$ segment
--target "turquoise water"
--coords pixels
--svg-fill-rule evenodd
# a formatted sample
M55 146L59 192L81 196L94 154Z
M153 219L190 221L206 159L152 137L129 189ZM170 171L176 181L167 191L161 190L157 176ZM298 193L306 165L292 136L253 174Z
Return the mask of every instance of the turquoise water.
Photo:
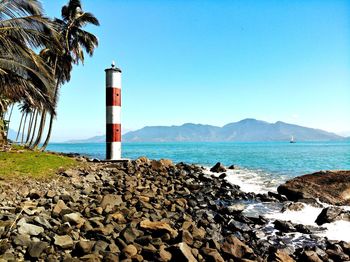
M350 169L350 142L300 142L293 144L282 142L255 142L245 143L241 142L223 143L124 143L122 146L123 158L128 158L135 159L141 156L146 156L152 159L168 158L176 162L181 162L192 163L207 166L211 166L217 162L221 162L226 165L234 164L257 173L268 174L274 178L281 176L288 178L316 171L323 170ZM77 144L62 144L54 143L49 145L48 150L63 152L73 152L101 159L105 156L105 143Z

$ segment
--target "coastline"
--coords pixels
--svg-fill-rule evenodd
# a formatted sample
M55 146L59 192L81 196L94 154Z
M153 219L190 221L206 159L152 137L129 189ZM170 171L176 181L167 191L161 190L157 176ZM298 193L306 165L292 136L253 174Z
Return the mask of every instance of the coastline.
M64 258L70 261L77 259L83 261L143 261L235 261L306 261L306 257L317 257L323 261L330 258L337 260L349 258L349 244L342 241L330 241L318 234L320 229L310 225L295 224L281 220L246 214L247 203L268 203L286 208L290 207L291 202L277 193L255 193L242 191L239 187L228 182L222 172L215 175L198 166L182 163L174 164L169 160L150 160L145 157L123 163L110 163L88 162L86 166L61 172L53 181L40 182L34 180L23 183L2 184L1 222L2 238L0 248L2 257L14 260L28 259L35 260L46 257L48 261L55 261ZM296 237L302 240L300 246L292 239ZM80 161L87 161L80 157Z

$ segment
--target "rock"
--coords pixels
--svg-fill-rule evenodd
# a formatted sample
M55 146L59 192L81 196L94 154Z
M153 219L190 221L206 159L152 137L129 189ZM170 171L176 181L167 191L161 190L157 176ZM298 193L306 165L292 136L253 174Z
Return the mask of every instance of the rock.
M123 203L122 197L119 195L112 194L108 194L103 197L103 198L100 205L103 209L106 209L109 205L112 208L116 206L118 206Z
M26 235L36 236L44 232L44 229L41 227L31 224L27 223L23 223L19 228L18 230L19 234Z
M330 223L335 221L338 220L350 220L350 212L345 211L341 208L339 207L335 207L329 206L331 207L324 208L321 212L316 219L315 223L319 224L317 225L322 225L326 223Z
M43 217L38 216L34 218L34 221L40 225L46 228L47 229L51 229L52 227L50 223Z
M165 250L164 246L161 246L159 251L159 255L162 261L170 261L172 258L172 254L169 252Z
M161 221L151 222L153 221L148 220L144 220L140 222L140 227L143 229L148 229L152 231L163 231L168 232L174 239L178 234L178 232L172 228L171 227L168 223Z
M227 177L227 174L225 173L223 173L219 175L219 179L223 179Z
M54 244L57 246L62 247L60 248L65 249L72 248L74 243L71 237L67 235L62 236L56 235L54 238Z
M173 166L173 162L171 160L167 159L162 159L158 161L154 160L151 161L151 168L157 171L164 171L170 167Z
M32 258L39 258L43 252L49 245L47 242L39 241L37 242L32 242L28 248L28 255Z
M62 211L66 210L70 210L69 209L66 205L63 200L58 200L57 204L55 205L53 209L52 214L54 217L58 217Z
M224 262L224 260L217 250L212 248L205 247L201 249L201 251L204 255L204 259L205 257L207 261L220 262Z
M31 241L30 236L28 235L24 235L20 234L20 235L15 236L13 240L14 244L17 246L24 246L28 247L30 245Z
M275 229L279 230L279 231L287 233L292 232L296 232L296 229L293 224L289 221L287 221L275 220L274 225Z
M76 212L74 213L70 213L63 216L63 220L64 222L68 222L74 225L78 225L77 226L79 229L85 222L85 220L80 213Z
M75 253L77 253L79 255L84 255L90 253L95 243L96 242L84 240L81 240L76 244L75 249Z
M229 214L238 214L244 211L245 207L245 205L241 204L236 204L228 206L225 209L225 211Z
M235 169L235 165L231 165L227 168L232 170Z
M306 250L302 253L301 258L302 260L306 262L322 262L322 261L319 257L315 251L310 250Z
M291 257L290 257L288 253L287 253L283 250L277 250L277 251L271 254L270 255L268 261L275 262L295 262L295 260Z
M221 248L224 253L232 257L237 259L246 258L250 258L254 253L252 249L241 241L236 237L231 235L232 236L227 237L225 242L222 244Z
M137 253L137 248L133 245L129 244L131 245L127 245L123 250L123 253L128 257L132 257L136 255Z
M290 211L300 211L304 209L305 208L305 204L298 202L293 202L291 203L286 203L283 207L281 211L281 212Z
M290 200L295 201L300 199L317 198L322 202L328 203L334 205L350 205L350 171L322 171L298 177L297 177L288 181L284 184L278 187L278 193L285 195Z
M206 235L206 231L202 228L197 228L195 225L192 229L192 234L193 238L197 240L201 240L204 239L205 235Z
M193 255L191 249L186 243L182 242L180 243L179 243L170 247L169 250L171 252L172 256L172 260L175 261L194 262L196 262L197 261Z
M220 172L225 172L227 171L225 167L219 162L215 164L210 170L211 172L222 173Z
M131 227L126 227L121 233L121 237L122 235L124 239L127 244L133 243L137 237L138 238L141 234L143 232L141 232L135 228Z

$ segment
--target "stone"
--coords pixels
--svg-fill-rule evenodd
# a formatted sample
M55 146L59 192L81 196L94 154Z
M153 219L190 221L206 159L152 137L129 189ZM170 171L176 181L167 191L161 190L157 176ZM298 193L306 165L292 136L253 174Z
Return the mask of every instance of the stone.
M123 248L123 250L122 250L124 254L128 257L132 257L136 255L137 253L137 249L134 245L130 244Z
M170 247L169 250L171 253L173 262L174 261L181 261L192 262L196 262L197 260L193 255L191 249L186 243L182 242L180 243L179 243Z
M289 200L296 201L300 199L317 198L322 202L334 205L350 205L350 170L345 171L339 170L341 171L322 171L311 174L309 174L294 178L279 186L278 189L278 193L285 195Z
M54 244L57 246L62 247L60 248L65 249L72 248L74 243L71 237L67 235L62 236L56 235L54 238Z
M37 242L32 242L29 246L27 251L28 255L32 258L39 258L46 248L48 248L49 244L47 242L39 241Z
M322 262L322 261L319 257L315 251L310 250L306 250L302 253L301 258L302 260L306 262Z
M189 231L188 230L184 230L181 232L181 236L182 242L183 242L189 245L192 245L193 243L193 238Z
M108 194L104 196L103 197L100 206L104 209L106 209L108 206L112 208L116 206L118 206L123 203L122 197L119 195L112 194Z
M235 165L231 165L227 168L232 170L235 169Z
M168 223L161 221L151 222L153 221L148 220L144 220L140 222L140 227L143 229L147 229L153 231L163 231L168 232L174 239L178 234L178 232L172 228L171 227Z
M279 250L281 249L277 250L271 254L270 255L268 261L275 262L295 262L295 260L287 254L284 250Z
M66 222L68 222L74 225L78 225L77 226L79 229L85 222L86 221L80 213L76 212L74 213L65 214L63 217L63 221Z
M125 218L121 213L117 212L115 213L110 216L111 218L119 223L123 224L127 223L126 219Z
M237 259L244 258L248 258L252 255L254 254L253 250L248 246L241 241L236 237L231 235L232 236L227 237L225 242L222 244L221 248L223 252L232 257Z
M124 239L127 244L133 243L137 237L138 238L141 234L143 232L141 232L135 228L131 227L126 227L121 233L121 235Z
M165 246L162 245L160 248L159 253L159 257L160 255L161 261L162 261L166 262L171 260L172 258L172 254L169 252L165 250Z
M339 207L335 207L331 206L330 207L324 208L318 216L315 221L318 225L322 225L326 223L330 223L335 221L338 220L350 220L350 212L346 211Z
M236 204L228 206L225 209L225 211L229 214L238 214L244 211L245 207L245 205L241 204Z
M13 240L13 241L16 246L24 246L28 247L30 245L31 241L30 237L29 235L25 235L19 234L21 235L16 235Z
M95 243L94 241L80 240L75 246L75 252L80 255L84 255L90 253Z
M36 216L34 219L35 222L44 227L47 229L51 229L52 227L50 223L45 218L40 216Z
M224 262L224 260L220 254L216 249L205 247L204 246L201 250L201 251L206 259L207 261L220 262Z
M26 235L36 236L44 232L44 229L41 227L31 224L27 223L23 223L19 228L18 230L19 234Z
M296 230L296 229L293 224L289 221L275 220L274 225L275 229L279 230L279 231L287 233L291 232L295 232Z
M219 162L215 164L210 170L212 172L218 173L225 172L227 171L225 167Z
M66 210L70 210L69 209L66 205L63 200L58 200L57 204L55 205L53 209L52 214L54 217L58 217L62 211Z
M160 159L159 161L155 160L152 160L151 163L151 168L157 171L164 171L170 167L174 165L172 161L168 159Z
M293 203L288 203L284 205L281 211L281 212L292 211L300 211L304 209L305 208L305 204L298 202L291 202Z

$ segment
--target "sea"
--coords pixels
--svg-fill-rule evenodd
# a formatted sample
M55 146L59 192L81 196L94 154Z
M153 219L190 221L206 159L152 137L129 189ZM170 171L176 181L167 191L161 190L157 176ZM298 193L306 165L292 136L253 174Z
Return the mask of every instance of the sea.
M234 165L236 169L227 171L227 181L240 186L242 190L247 192L264 193L269 191L276 192L279 185L294 177L322 170L350 170L350 140L340 142L299 142L295 143L283 142L225 142L221 143L213 142L136 143L122 143L122 157L128 159L136 159L143 156L153 159L171 159L174 163L182 162L200 165L206 168L206 172L210 173L209 168L219 161L226 166ZM261 203L246 203L246 215L261 215L273 219L289 220L293 222L316 226L314 222L322 208L307 205L302 211L291 211L281 212L281 206ZM47 149L52 151L68 153L78 153L92 158L105 159L105 143L51 143ZM339 240L350 241L350 221L337 221L323 225L326 229L318 234L333 240ZM294 233L291 237L296 245L302 244L309 239ZM350 206L343 208L350 210ZM323 203L324 207L328 206ZM277 233L272 231L271 234Z

